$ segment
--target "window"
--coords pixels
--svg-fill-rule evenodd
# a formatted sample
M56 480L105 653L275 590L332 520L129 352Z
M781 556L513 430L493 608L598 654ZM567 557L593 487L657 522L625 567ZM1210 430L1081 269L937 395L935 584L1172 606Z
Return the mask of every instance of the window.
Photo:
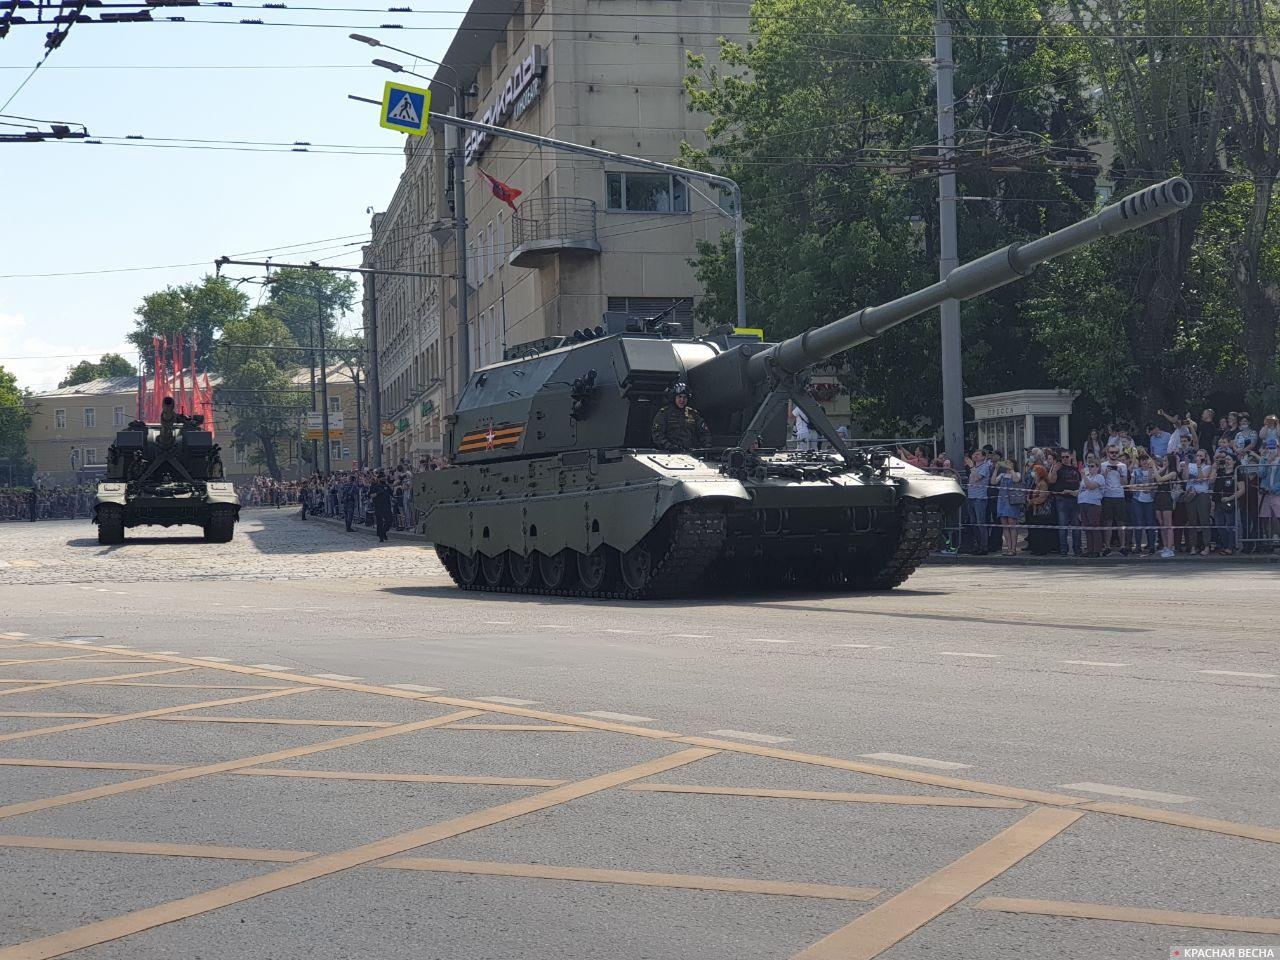
M86 466L96 464L98 463L96 448L86 448L84 454L84 463Z
M126 422L125 417L125 408L122 406L116 406L113 411L114 417L114 425L118 428L124 426Z
M607 197L607 210L617 212L688 213L688 198L686 186L682 180L666 174L606 173Z
M55 429L62 430L66 429L67 425L67 414L65 409L55 409Z
M491 220L487 229L488 245L486 258L485 273L486 278L491 277L496 269L495 254L495 234L493 222Z
M331 395L328 399L330 413L337 413L341 412L341 396Z
M96 428L96 409L91 407L83 408L83 423L86 428Z
M246 462L247 456L246 444L242 442L237 442L234 446L234 462L238 464L242 464Z
M342 458L342 453L341 440L330 440L330 460L337 460Z

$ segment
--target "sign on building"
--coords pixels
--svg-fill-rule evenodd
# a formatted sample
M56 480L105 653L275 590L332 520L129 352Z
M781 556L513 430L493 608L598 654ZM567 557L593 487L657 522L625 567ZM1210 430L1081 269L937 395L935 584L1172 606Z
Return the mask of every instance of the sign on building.
M323 420L323 413L318 411L307 412L307 422L303 437L309 441L318 441L324 439ZM341 440L344 432L343 414L335 412L329 414L329 439Z
M494 101L479 119L486 124L499 127L509 119L517 119L537 101L541 94L542 77L547 68L548 62L544 48L536 44L512 73ZM465 142L465 157L467 165L473 163L484 151L492 139L491 134L476 131L469 134Z

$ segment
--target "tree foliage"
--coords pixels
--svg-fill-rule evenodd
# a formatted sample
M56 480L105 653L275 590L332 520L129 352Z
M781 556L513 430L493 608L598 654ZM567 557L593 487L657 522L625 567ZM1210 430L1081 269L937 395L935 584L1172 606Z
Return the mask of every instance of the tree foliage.
M335 334L338 320L354 307L358 284L347 275L317 270L284 268L272 272L264 309L284 325L298 345L311 346L319 344L317 318L322 319L327 338Z
M16 376L0 366L0 458L16 460L25 459L27 447L27 433L31 423L31 414L26 404L26 397L17 384Z
M1136 419L1206 400L1229 409L1276 386L1276 329L1280 306L1280 235L1270 214L1280 161L1280 85L1271 6L1260 0L1067 0L954 0L945 10L955 32L960 260L1061 227L1090 213L1099 201L1098 176L1112 182L1117 196L1178 173L1190 178L1197 195L1192 209L1140 233L1112 238L964 305L964 378L967 394L1049 385L1081 389L1083 407ZM934 4L920 0L754 0L749 44L724 43L718 65L694 57L686 83L692 107L709 116L707 148L684 147L686 161L721 170L744 187L749 322L778 339L915 289L937 276L936 99L931 65ZM853 409L863 428L878 433L935 429L941 409L937 322L929 315L902 325L847 357ZM703 245L693 266L707 287L700 318L717 324L734 318L732 243Z
M146 295L136 310L135 329L127 337L138 349L147 368L151 365L152 337L184 334L189 348L193 340L197 351L197 365L202 369L216 369L214 341L228 323L244 316L249 304L248 297L225 278L207 275L199 282L172 287Z
M280 445L299 434L299 419L310 403L294 392L292 360L297 355L284 348L297 347L293 337L283 322L266 309L257 308L223 326L224 345L217 348L215 360L222 375L222 385L214 392L219 404L234 415L234 434L237 442L257 445L264 464L272 477L281 479ZM252 344L253 350L233 345Z
M85 360L67 369L67 375L58 385L58 389L90 382L97 379L101 379L136 375L138 372L136 367L121 355L116 353L109 353L101 356L100 360L96 362Z

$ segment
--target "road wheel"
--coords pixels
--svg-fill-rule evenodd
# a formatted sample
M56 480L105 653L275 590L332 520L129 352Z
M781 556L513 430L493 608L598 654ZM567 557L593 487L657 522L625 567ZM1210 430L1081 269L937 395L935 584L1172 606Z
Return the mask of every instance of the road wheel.
M480 559L481 572L485 585L491 589L500 589L504 584L507 566L505 553L501 553L493 557L481 554Z
M551 591L563 589L571 585L576 571L572 561L574 556L572 551L566 549L550 555L538 554L538 572L546 588Z
M460 551L455 551L455 560L457 572L457 581L460 586L469 589L476 586L480 578L480 565L479 554L466 554Z
M649 585L660 557L655 555L651 544L647 538L628 550L622 553L619 560L619 569L622 582L628 591L641 594Z
M98 542L103 545L118 544L124 542L124 520L122 507L111 505L104 505L99 507L97 516L98 536Z
M233 509L225 507L214 507L211 511L208 519L204 525L204 539L209 542L226 543L233 539L236 517Z
M579 584L583 590L589 593L600 593L610 585L616 568L615 551L603 545L588 554L577 554L576 562Z
M506 556L509 575L513 585L520 589L526 589L533 585L536 577L537 569L535 561L535 555L524 556L513 551L509 551Z

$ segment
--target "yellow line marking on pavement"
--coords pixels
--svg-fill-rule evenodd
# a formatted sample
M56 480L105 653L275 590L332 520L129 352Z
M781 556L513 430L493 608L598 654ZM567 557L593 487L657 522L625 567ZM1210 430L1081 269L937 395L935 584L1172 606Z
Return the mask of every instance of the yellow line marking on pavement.
M288 682L478 710L493 714L533 719L650 739L702 746L723 751L781 759L1009 799L1091 810L1102 813L1145 818L1201 830L1275 842L1276 831L1259 826L1173 814L1122 804L1101 803L1084 798L968 780L736 742L684 736L676 732L634 726L601 720L438 695L429 695L366 683L320 680L284 671L272 671L235 664L218 664L166 656L163 661ZM88 650L96 649L101 653L127 653L106 648L76 647L56 641L31 641L19 645Z
M484 731L507 732L575 732L580 733L595 732L576 725L552 724L502 724L480 723L460 723L441 728L442 731Z
M0 691L0 697L18 693L43 690L72 685L100 684L105 682L130 678L189 672L192 667L179 667L128 674L122 674L111 677L97 678L84 678L69 680L36 682L26 681L30 685L12 688Z
M652 783L643 783L625 787L630 791L693 794L762 798L775 798L856 803L932 806L945 806L965 808L1019 809L1027 806L1023 802L998 798L986 799L888 794L875 794L776 789L708 786Z
M376 721L274 718L182 716L162 716L154 719L170 722L189 722L302 726L344 727L357 728L385 728L395 726L394 722ZM319 688L289 688L283 691L279 691L277 695L297 689L320 689Z
M285 690L281 690L213 701L160 708L128 714L114 715L54 726L22 731L0 735L0 743L43 735L85 729L129 721L156 718L165 720L165 715L194 709L207 709L216 707L275 698L302 692L308 692L308 688L291 688Z
M1210 832L1273 843L1280 843L1280 829L1270 828L1127 804L1097 801L1088 803L1077 808L1083 810L1157 822Z
M603 869L409 857L394 859L378 865L382 869L410 870L508 877L560 880L771 895L808 897L848 901L865 901L875 899L882 891L876 888L736 878Z
M286 768L256 767L233 772L238 775L243 775L384 782L392 782L537 787L550 787L563 785L569 781L559 779L450 775L392 774Z
M90 662L108 662L106 661L94 661L89 659L99 655L92 653L70 656L10 659L0 660L0 664L5 666L32 663L40 663L60 661L79 660L90 660ZM115 662L139 662L131 660L120 660Z
M780 749L698 737L679 737L678 742L803 763L851 771L866 774L999 797L1060 806L1071 806L1087 803L1087 799L1042 791L1003 786L856 761L806 754Z
M0 847L39 849L97 853L149 855L293 863L314 856L313 852L203 845L144 842L130 842L0 835Z
M355 771L338 771L286 768L255 767L228 771L232 775L381 782L529 787L554 787L570 782L563 779L485 776L371 773ZM183 765L94 761L0 758L0 766L153 772L164 772L184 769Z
M113 714L28 711L0 711L0 717L23 718L48 718L71 719L96 719L111 716Z
M19 758L0 758L0 766L11 766L100 770L143 771L165 771L182 769L182 765L172 764L159 764L93 761L58 760Z
M276 685L250 685L183 683L116 681L104 680L95 680L75 681L91 685L163 688L194 689L253 690L284 690L293 688ZM190 670L195 668L189 667L183 670Z
M196 916L325 876L335 874L420 847L558 805L715 755L715 750L688 749L640 764L557 787L537 794L342 851L327 854L262 875L242 880L208 891L0 949L0 960L43 960L125 937L160 925Z
M983 910L1050 916L1138 923L1260 934L1280 934L1280 919L1274 918L1198 913L1071 902L994 897L987 898L976 904L976 909Z
M395 735L432 727L477 715L471 711L460 712L377 730L373 730L311 745L286 749L256 756L182 768L154 775L36 800L0 806L0 819L74 803L96 799L214 774L226 773L238 769L286 760Z
M793 960L870 960L911 934L1047 843L1085 814L1071 810L1042 808L1036 810L983 844L794 956Z

